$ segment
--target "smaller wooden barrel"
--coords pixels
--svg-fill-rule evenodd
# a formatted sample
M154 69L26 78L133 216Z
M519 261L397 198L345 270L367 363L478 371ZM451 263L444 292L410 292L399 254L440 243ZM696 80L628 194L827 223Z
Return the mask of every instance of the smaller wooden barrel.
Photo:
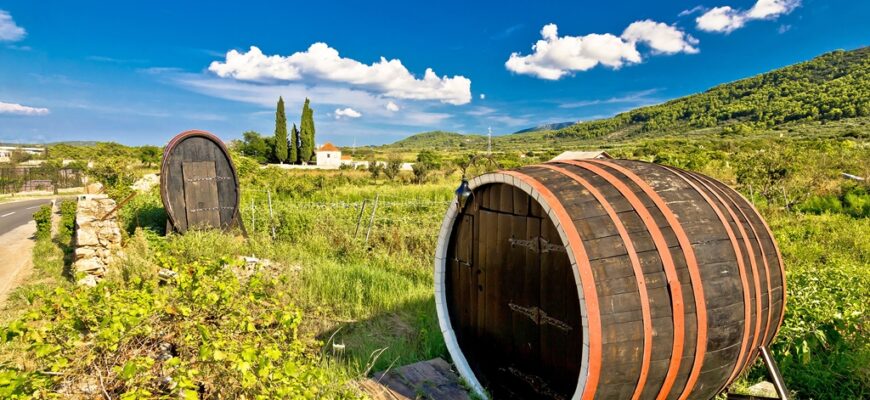
M770 344L781 325L785 308L785 274L774 237L754 207L736 191L707 176L666 166L626 160L567 160L484 174L468 182L472 195L461 209L455 201L444 218L435 258L435 300L440 324L451 358L470 386L480 393L485 388L495 399L708 399L714 397L755 360L760 346Z
M193 228L206 228L227 229L238 224L240 195L237 173L226 147L219 138L207 131L191 130L179 134L170 141L165 148L161 168L161 197L172 229L181 233Z

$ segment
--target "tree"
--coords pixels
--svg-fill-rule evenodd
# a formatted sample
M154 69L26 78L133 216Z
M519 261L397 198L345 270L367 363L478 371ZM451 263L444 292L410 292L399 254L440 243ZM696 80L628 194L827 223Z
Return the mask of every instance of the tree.
M392 180L399 175L402 166L402 162L401 158L397 155L393 155L388 159L387 164L384 170L384 174L386 175L388 179Z
M289 162L294 163L298 163L300 159L299 154L300 154L299 143L299 132L297 128L295 122L292 126L289 147Z
M314 159L315 155L314 142L315 144L315 130L313 118L313 111L310 107L310 100L306 97L301 116L300 135L300 160L304 162L308 162Z
M431 150L423 150L418 154L416 159L418 163L425 165L429 169L437 169L441 167L441 156Z
M153 164L158 162L160 158L160 150L158 147L149 145L139 147L139 158L142 163L149 167Z
M283 98L279 96L279 99L277 105L274 137L275 147L275 156L280 163L282 163L288 159L288 150L287 131L285 110Z
M243 140L239 149L243 155L250 157L261 163L266 163L269 158L269 146L261 135L254 131L248 131L243 133Z

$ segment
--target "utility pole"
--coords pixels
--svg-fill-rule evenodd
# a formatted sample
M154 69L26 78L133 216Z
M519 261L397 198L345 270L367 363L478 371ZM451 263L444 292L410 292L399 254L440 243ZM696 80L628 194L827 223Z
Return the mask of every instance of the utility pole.
M487 153L490 154L491 154L491 145L492 129L490 126L488 129L488 140Z

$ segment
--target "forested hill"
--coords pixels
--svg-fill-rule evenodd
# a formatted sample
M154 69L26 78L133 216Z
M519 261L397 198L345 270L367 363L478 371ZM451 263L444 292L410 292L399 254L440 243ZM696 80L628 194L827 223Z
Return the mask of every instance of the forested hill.
M746 133L793 121L837 120L845 118L870 116L870 46L854 50L830 52L808 61L737 81L720 85L701 93L669 101L662 104L640 108L605 119L580 123L555 131L555 137L593 138L610 135L621 137L645 134L665 134L721 126L727 132Z
M416 149L436 148L434 149L444 150L456 148L477 147L486 143L486 137L479 135L465 135L453 132L439 131L431 131L413 135L389 145L388 147Z

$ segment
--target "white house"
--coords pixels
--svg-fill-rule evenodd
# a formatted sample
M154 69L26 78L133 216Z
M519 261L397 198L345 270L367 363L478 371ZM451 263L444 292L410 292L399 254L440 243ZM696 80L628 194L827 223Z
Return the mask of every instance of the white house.
M612 157L604 151L566 151L549 160L552 161L572 160L595 159L612 159Z
M21 151L28 154L33 155L41 155L45 153L45 149L40 147L29 147L7 146L0 146L0 162L9 162L14 151Z
M327 142L316 150L316 165L319 167L331 167L338 168L342 162L342 152L335 146L331 143Z

